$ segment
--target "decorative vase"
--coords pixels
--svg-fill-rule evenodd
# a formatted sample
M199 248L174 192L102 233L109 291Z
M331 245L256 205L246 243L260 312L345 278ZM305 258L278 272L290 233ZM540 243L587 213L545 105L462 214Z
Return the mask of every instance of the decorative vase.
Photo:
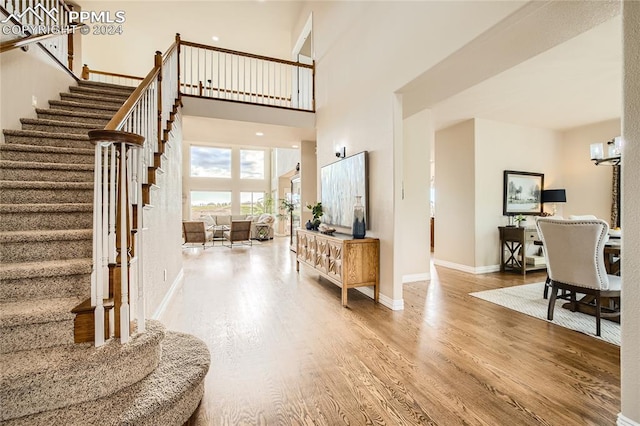
M307 230L311 230L313 227L313 225L309 219L306 224L305 225L305 226Z
M362 196L355 196L356 200L353 209L353 223L352 232L353 238L357 239L361 239L365 238L366 233L365 214L364 207L361 201Z

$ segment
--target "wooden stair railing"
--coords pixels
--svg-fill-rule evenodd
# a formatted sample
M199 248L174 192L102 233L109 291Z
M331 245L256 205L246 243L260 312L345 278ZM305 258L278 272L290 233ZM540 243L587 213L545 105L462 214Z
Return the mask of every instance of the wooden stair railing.
M93 81L130 86L138 86L145 77L130 75L90 69L88 65L84 64L82 69L81 78L84 80Z
M136 322L138 332L145 332L143 265L143 208L151 208L150 193L156 182L156 174L161 173L162 159L178 112L179 100L178 84L179 78L178 58L180 37L176 34L176 42L163 54L156 52L152 69L132 93L103 130L89 131L89 139L96 144L94 195L94 241L91 297L90 304L85 302L74 309L78 316L77 324L82 324L85 330L75 327L74 333L76 341L90 337L97 347L111 337L119 338L122 343L127 342ZM107 326L111 319L107 314L113 302L113 331ZM92 329L95 333L91 337L85 329Z

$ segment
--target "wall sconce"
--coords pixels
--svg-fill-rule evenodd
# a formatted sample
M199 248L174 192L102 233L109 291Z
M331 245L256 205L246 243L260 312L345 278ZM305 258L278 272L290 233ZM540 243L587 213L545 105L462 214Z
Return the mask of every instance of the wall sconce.
M590 156L595 165L605 164L608 165L619 165L621 160L622 146L622 141L621 137L616 137L606 143L606 158L605 155L605 147L603 143L595 143L590 145Z
M553 203L552 210L552 214L555 216L557 212L557 208L556 203L566 203L566 189L552 189L548 190L542 190L541 203Z
M345 158L346 156L346 147L344 146L340 147L337 147L336 150L335 154L337 158Z

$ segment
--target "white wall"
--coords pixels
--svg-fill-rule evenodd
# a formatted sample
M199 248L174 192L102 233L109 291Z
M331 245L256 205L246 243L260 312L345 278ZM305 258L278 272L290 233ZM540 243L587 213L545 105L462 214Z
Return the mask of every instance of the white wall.
M464 265L471 267L475 266L475 149L475 124L473 119L436 132L435 137L435 244L434 253L435 263L447 266Z
M507 219L503 214L503 183L505 170L544 173L545 187L562 188L560 133L551 130L527 127L481 119L474 119L436 132L435 173L436 200L435 205L435 256L437 264L477 273L497 270L499 263L499 236L497 227L507 225ZM528 225L534 225L533 218L528 218Z
M49 108L48 101L60 99L59 93L68 91L68 87L76 84L75 80L66 72L38 46L32 44L28 52L17 49L3 53L0 57L0 97L1 101L0 124L1 129L21 129L20 118L36 118L35 108L32 104L32 97L37 98L37 108Z
M400 151L396 157L400 162L396 162L396 174L400 179L400 188L396 187L396 197L394 257L396 261L394 267L403 283L430 279L430 163L431 147L434 139L433 118L430 110L424 110L404 120L402 127L402 143L400 147ZM393 298L403 297L399 294Z
M240 192L264 192L266 197L271 194L271 171L270 150L263 147L240 146L227 144L217 144L208 142L190 141L185 140L182 145L184 152L182 160L182 179L183 203L182 208L184 220L199 219L190 217L191 212L190 208L191 204L190 191L220 191L231 192L232 214L240 214ZM190 152L191 146L207 146L231 149L231 170L232 174L231 178L191 177L190 172ZM241 149L260 150L264 151L264 161L265 179L240 179L240 153Z
M640 148L640 69L640 2L624 1L623 6L624 48L624 89L623 136L625 143L622 168L623 178L623 200L622 227L624 234L622 252L622 276L623 283L621 312L622 336L621 359L621 415L618 420L618 426L627 426L640 425L640 350L640 284L640 222L637 217L640 210Z
M181 117L179 113L174 122L170 140L170 145L166 150L167 161L163 160L162 167L164 174L159 175L157 184L158 189L151 192L151 202L153 208L143 210L143 220L145 229L143 233L144 245L144 261L143 265L145 282L145 311L149 317L158 309L170 288L181 277L182 267L182 234L181 223L182 215L180 202L182 195L181 181L182 175L182 140Z
M563 180L567 196L567 203L562 205L564 216L591 214L610 223L611 214L612 176L612 166L595 166L590 159L590 143L605 143L617 136L621 136L621 123L619 119L615 119L568 130L562 133L562 147L561 151Z
M347 154L368 150L370 200L369 209L371 229L366 233L372 237L379 237L381 245L381 295L394 298L394 287L401 290L402 284L393 273L394 205L394 97L393 93L413 78L439 61L521 5L507 2L310 2L305 5L293 34L297 35L312 10L313 13L313 38L316 67L316 114L319 168L335 160L334 149L335 145L346 145Z
M474 265L480 273L483 267L494 267L499 264L499 237L497 227L507 225L507 219L503 214L503 171L509 170L544 173L544 188L563 188L561 148L561 139L559 133L551 130L521 126L481 119L475 119L475 213L475 256ZM526 224L534 226L533 217L529 217ZM558 213L562 215L562 206L558 203ZM438 168L448 165L439 163Z
M122 25L123 35L84 35L83 46L84 62L94 69L144 76L152 69L154 52L158 50L164 53L175 39L175 34L180 33L183 40L263 55L290 60L290 30L301 6L288 2L193 1L106 1L80 0L80 5L87 11L125 11L125 21ZM214 35L221 39L217 42L211 40ZM229 20L230 16L242 18Z

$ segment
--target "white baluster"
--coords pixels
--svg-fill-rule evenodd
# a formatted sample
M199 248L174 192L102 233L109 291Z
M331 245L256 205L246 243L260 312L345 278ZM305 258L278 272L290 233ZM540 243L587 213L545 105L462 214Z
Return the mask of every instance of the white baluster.
M102 208L101 204L102 200L101 194L102 192L101 183L102 179L101 154L101 148L100 144L96 144L95 151L94 168L95 172L94 179L93 227L94 231L91 282L91 305L95 307L94 314L94 322L96 326L94 333L94 343L96 347L101 346L104 342L104 310L100 302L102 281L102 271L101 267L102 253L101 254L103 233L101 228L102 220Z
M108 245L109 243L108 256L108 263L113 264L116 260L116 249L115 245L116 239L116 181L118 170L116 166L117 162L116 155L116 149L115 144L111 144L109 148L110 154L110 160L108 163L110 170L109 177L110 181L108 186L109 190L109 212L108 216L109 220L109 230L108 232L109 238Z
M120 193L120 215L121 219L120 234L120 256L121 278L121 294L120 317L120 337L121 343L127 343L129 339L129 323L130 319L128 297L128 287L129 283L128 276L128 255L127 236L128 232L127 225L128 214L127 177L126 144L122 142L120 152L120 162L121 184L119 189Z

